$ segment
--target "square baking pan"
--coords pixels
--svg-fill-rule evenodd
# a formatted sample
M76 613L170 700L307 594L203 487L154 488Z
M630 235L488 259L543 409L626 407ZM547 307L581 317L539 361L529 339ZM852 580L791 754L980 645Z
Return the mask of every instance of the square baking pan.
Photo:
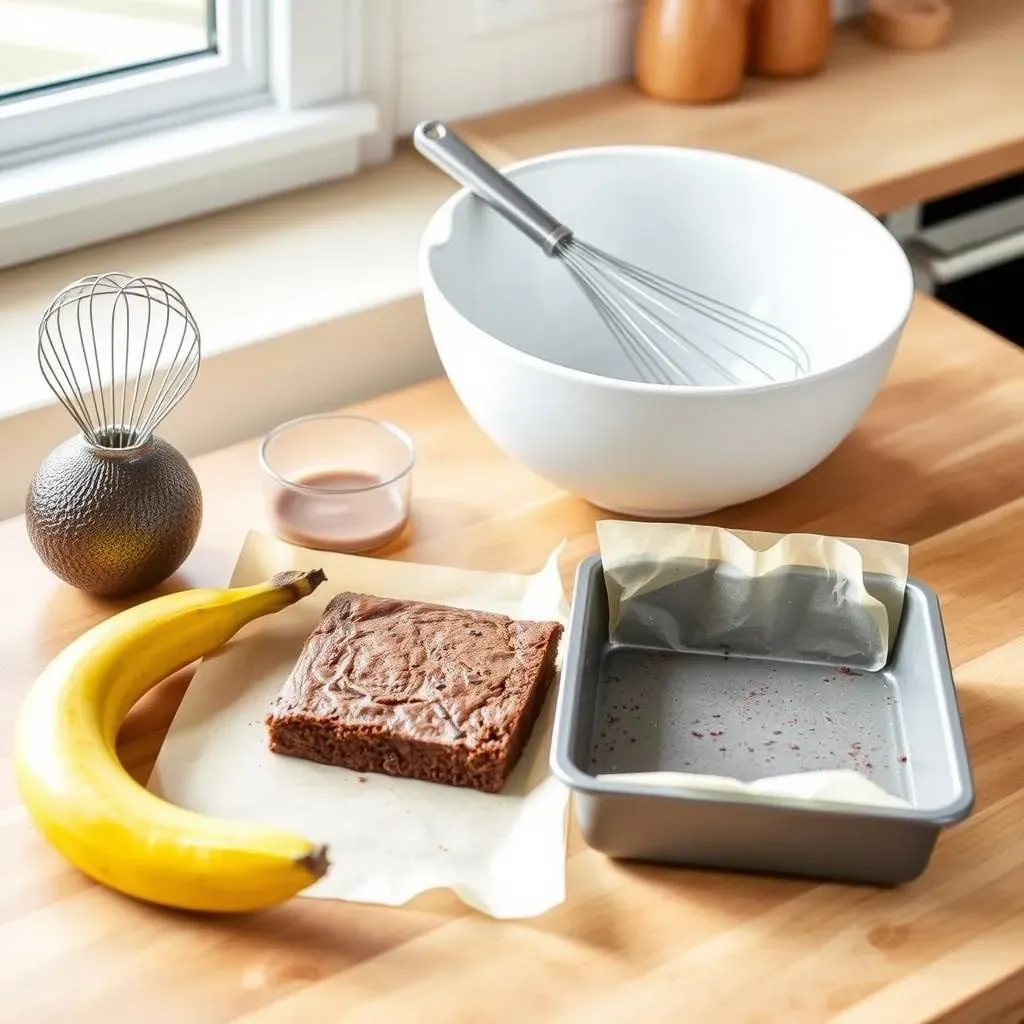
M599 554L582 561L577 571L552 746L552 770L573 792L574 816L589 846L615 858L893 886L916 878L925 870L941 828L968 817L975 797L937 596L922 582L908 579L899 629L887 667L875 673L819 664L777 662L719 654L685 653L609 642L608 598ZM726 776L742 781L820 769L852 769L908 803L909 807L817 801L680 786L668 788L608 776L623 773L670 771ZM668 605L687 591L665 587L666 611L682 618L695 610Z

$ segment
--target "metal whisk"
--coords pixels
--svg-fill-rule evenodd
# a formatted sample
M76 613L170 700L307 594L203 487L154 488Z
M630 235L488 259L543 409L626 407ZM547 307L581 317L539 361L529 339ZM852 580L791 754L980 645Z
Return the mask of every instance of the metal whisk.
M641 378L650 384L700 384L694 362L719 375L724 383L750 383L748 374L738 375L722 361L731 355L734 367L742 364L765 382L793 378L809 371L811 365L805 348L787 332L723 302L683 286L609 254L577 238L571 229L556 219L484 159L441 122L427 120L416 127L413 137L417 150L492 207L539 246L547 256L560 259L596 309ZM761 355L772 353L772 369L766 366L768 359L754 359L741 340L746 338Z
M45 380L91 444L106 449L129 449L146 445L161 422L185 396L198 374L200 359L200 335L195 319L178 291L157 279L115 272L81 278L58 293L41 318L38 335L38 361Z

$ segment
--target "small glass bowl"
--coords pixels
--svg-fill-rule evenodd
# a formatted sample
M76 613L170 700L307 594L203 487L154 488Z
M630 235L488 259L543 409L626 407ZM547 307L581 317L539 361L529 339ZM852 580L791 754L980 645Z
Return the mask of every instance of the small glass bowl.
M408 519L415 447L407 434L391 423L355 415L330 414L307 416L284 423L269 433L262 443L259 459L263 474L267 517L274 534L288 543L319 550L357 553L382 547L402 533Z

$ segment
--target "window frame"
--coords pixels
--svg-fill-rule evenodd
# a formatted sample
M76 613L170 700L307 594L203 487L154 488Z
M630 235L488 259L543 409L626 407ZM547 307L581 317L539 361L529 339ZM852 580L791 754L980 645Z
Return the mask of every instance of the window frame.
M216 0L224 52L183 58L29 96L0 108L0 137L6 139L0 165L0 268L354 172L368 152L377 160L391 154L390 118L382 116L392 82L379 79L390 67L382 43L393 38L395 0ZM84 130L67 132L69 117Z
M215 0L218 51L173 57L146 66L115 69L79 80L59 83L0 102L0 136L5 140L0 166L10 166L80 148L82 138L125 136L139 132L139 126L170 117L188 117L190 111L243 99L258 101L268 84L267 0Z

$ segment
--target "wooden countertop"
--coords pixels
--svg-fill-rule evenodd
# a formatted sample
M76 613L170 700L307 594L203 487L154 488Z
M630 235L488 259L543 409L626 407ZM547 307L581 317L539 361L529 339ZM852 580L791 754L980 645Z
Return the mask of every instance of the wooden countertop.
M1020 171L1024 166L1024 6L1020 0L967 0L956 4L954 32L948 45L932 51L908 52L887 50L867 42L857 22L839 29L829 65L822 75L804 80L778 81L747 79L742 96L734 101L706 106L671 105L645 97L631 84L612 85L470 121L463 128L492 158L505 162L579 146L627 143L677 145L723 150L786 166L841 190L878 214Z
M47 659L110 609L59 584L35 561L19 518L0 524L0 559L6 580L0 624L0 982L0 1019L14 1021L196 1022L395 1021L623 1020L792 1024L829 1020L849 1024L1019 1021L1024 1010L1024 773L1024 629L1019 592L1024 572L1024 354L937 304L920 298L887 385L851 438L816 472L771 497L712 516L713 523L783 531L801 529L897 539L913 544L912 570L941 594L973 766L978 801L972 818L943 836L925 876L896 891L612 863L571 836L567 904L536 920L503 923L481 917L446 895L432 894L401 910L299 899L249 919L201 919L137 904L91 884L44 844L18 804L10 771L10 727L17 702ZM419 448L413 534L393 557L489 569L534 570L560 538L570 538L563 567L567 583L579 558L593 549L595 509L554 489L499 453L471 424L444 380L364 405L410 430ZM201 539L176 585L225 584L246 528L263 525L254 443L244 443L196 461L208 506ZM144 776L186 683L171 680L134 711L122 735L125 761Z

